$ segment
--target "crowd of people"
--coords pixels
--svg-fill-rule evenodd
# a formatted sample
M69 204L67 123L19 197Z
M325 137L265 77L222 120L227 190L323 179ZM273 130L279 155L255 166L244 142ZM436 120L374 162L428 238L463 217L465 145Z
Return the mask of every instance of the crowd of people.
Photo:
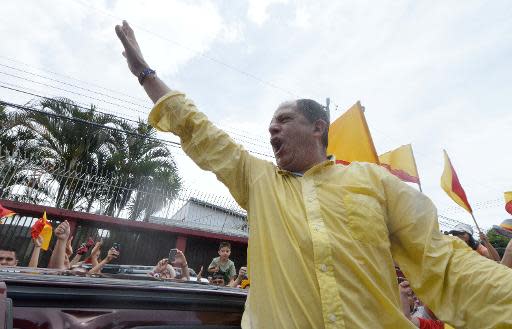
M171 250L172 259L163 258L146 274L156 280L172 280L195 281L220 286L249 289L250 283L247 277L247 267L241 266L237 274L234 262L229 258L231 253L231 246L229 242L221 242L218 251L218 257L213 258L207 269L207 276L203 279L203 267L197 272L189 269L186 257L182 250L176 249ZM91 238L84 242L74 251L72 245L73 237L70 233L70 227L68 221L62 221L55 230L56 240L47 268L60 270L64 273L83 276L100 276L105 266L117 259L120 255L119 245L115 244L107 251L106 255L102 258L103 240L95 241ZM20 266L16 250L10 247L0 246L0 267L7 266ZM41 236L33 239L33 250L27 268L38 268L43 240Z
M434 329L453 328L439 320L432 310L426 305L422 303L414 293L407 279L397 266L397 278L402 311L406 318L410 320L416 327L423 329ZM503 257L501 257L495 247L489 242L488 238L483 232L479 232L479 241L473 237L474 233L473 228L467 224L459 223L453 229L444 233L458 238L465 242L473 251L490 260L498 262L505 266L512 268L512 238L509 242L503 253Z

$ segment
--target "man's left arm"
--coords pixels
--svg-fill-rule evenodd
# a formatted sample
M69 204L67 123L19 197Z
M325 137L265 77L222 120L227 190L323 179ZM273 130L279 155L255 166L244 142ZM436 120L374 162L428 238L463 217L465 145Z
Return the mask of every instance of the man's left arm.
M392 255L411 283L412 288L419 297L440 319L459 327L470 328L491 328L508 325L512 325L512 271L497 263L482 257L472 250L462 241L456 238L448 237L440 233L437 217L437 210L431 201L424 195L383 170L377 170L384 190L384 195L387 212L387 224L389 229Z

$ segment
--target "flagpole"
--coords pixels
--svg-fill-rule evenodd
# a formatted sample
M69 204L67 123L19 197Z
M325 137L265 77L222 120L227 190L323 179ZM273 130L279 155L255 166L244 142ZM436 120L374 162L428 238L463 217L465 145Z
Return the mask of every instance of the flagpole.
M418 179L418 183L419 191L422 192L421 182L419 181L419 177Z
M470 213L475 224L479 232L479 233L483 233L482 232L472 212Z

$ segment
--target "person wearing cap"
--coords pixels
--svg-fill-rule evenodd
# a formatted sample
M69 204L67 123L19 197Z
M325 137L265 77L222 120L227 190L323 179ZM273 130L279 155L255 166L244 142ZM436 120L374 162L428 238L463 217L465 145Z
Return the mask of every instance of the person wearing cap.
M499 255L492 245L491 246L486 237L483 233L480 233L480 237L482 244L473 238L473 229L469 224L459 223L448 233L457 237L465 242L471 248L477 252L481 255L488 258L492 260L500 261Z

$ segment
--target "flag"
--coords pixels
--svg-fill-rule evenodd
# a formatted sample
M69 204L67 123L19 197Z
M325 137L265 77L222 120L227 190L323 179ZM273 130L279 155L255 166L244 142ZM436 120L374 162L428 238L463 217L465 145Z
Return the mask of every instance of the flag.
M5 208L0 204L0 224L3 224L2 218L7 217L9 217L15 214L15 212L9 209Z
M459 205L472 214L472 209L467 199L465 192L460 183L456 173L453 167L446 151L443 149L444 155L444 161L445 161L443 173L441 179L441 186L446 193Z
M389 170L393 174L402 180L406 182L410 182L419 184L420 182L411 144L400 146L400 147L394 150L385 153L379 156L380 164Z
M512 215L512 191L510 192L506 192L504 193L505 201L505 208L508 213Z
M47 221L46 211L45 211L42 217L35 222L31 229L31 234L33 239L37 239L40 235L41 237L42 235L43 241L41 248L42 249L46 251L48 249L49 245L52 235L52 228L51 224Z
M331 124L329 130L328 148L326 152L335 156L337 163L348 164L353 161L379 163L379 160L373 142L371 135L366 122L363 110L359 101Z

